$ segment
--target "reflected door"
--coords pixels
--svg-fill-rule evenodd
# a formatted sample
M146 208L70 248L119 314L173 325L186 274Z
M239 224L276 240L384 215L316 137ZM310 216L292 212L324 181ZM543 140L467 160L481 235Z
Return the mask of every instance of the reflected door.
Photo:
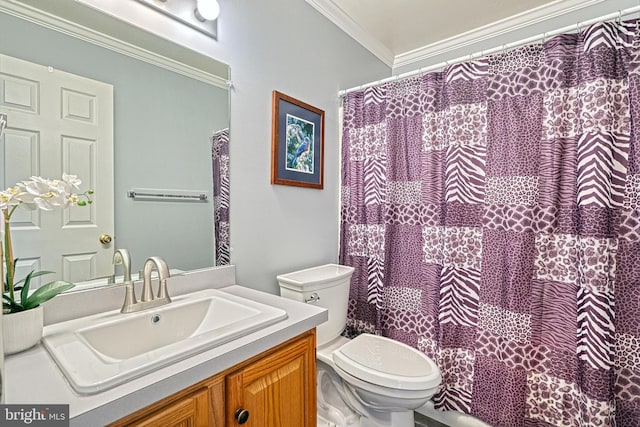
M0 178L3 189L32 176L54 179L60 178L64 172L78 176L82 181L80 193L90 188L95 191L93 204L84 207L78 206L50 211L17 209L12 217L11 226L15 257L20 259L16 268L16 276L19 280L32 270L49 270L55 273L42 277L42 284L58 278L74 282L111 274L112 243L100 243L100 235L113 235L114 227L113 188L113 87L107 84L0 54L0 112L8 114L8 124L2 139L2 159L3 171Z

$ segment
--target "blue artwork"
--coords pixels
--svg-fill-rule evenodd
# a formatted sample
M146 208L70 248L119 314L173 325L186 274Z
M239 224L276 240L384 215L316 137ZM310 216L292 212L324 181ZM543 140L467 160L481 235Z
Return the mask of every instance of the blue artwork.
M286 169L310 174L314 174L314 123L305 120L290 114L286 114Z

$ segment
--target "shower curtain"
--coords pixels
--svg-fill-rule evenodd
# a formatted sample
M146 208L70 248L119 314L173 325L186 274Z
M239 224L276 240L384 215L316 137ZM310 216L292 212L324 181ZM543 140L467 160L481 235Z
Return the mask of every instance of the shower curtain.
M442 71L399 80L348 94L344 100L340 263L356 267L351 286L347 335L368 332L381 334L414 346L438 362L444 380L434 399L437 408L467 412L494 426L640 426L640 72L639 27L636 20L595 24L576 34L562 34L549 40L448 67Z
M213 180L214 214L215 265L230 265L229 208L230 201L229 196L230 192L229 167L229 129L225 129L215 133L212 139L212 160Z

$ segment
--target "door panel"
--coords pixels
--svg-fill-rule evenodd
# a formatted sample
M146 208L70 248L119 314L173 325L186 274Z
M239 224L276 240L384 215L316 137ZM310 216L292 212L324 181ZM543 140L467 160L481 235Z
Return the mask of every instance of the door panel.
M34 176L57 179L65 173L76 175L82 180L81 192L94 189L93 204L85 207L76 206L46 212L39 210L30 212L19 208L12 217L12 233L15 256L28 262L18 264L17 278L23 278L31 267L56 272L42 278L42 284L57 279L80 281L111 274L112 245L102 245L97 238L103 233L113 235L114 225L113 202L113 87L107 84L0 54L0 97L0 111L8 115L8 124L2 139L3 148L1 185L3 189ZM39 286L40 280L36 279L34 285Z

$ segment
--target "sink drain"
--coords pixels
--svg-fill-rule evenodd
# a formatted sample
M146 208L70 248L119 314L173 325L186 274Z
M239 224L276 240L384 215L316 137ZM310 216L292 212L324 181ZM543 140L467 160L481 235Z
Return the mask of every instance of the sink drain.
M162 317L158 314L151 316L151 322L152 324L156 324L160 322L161 318Z

